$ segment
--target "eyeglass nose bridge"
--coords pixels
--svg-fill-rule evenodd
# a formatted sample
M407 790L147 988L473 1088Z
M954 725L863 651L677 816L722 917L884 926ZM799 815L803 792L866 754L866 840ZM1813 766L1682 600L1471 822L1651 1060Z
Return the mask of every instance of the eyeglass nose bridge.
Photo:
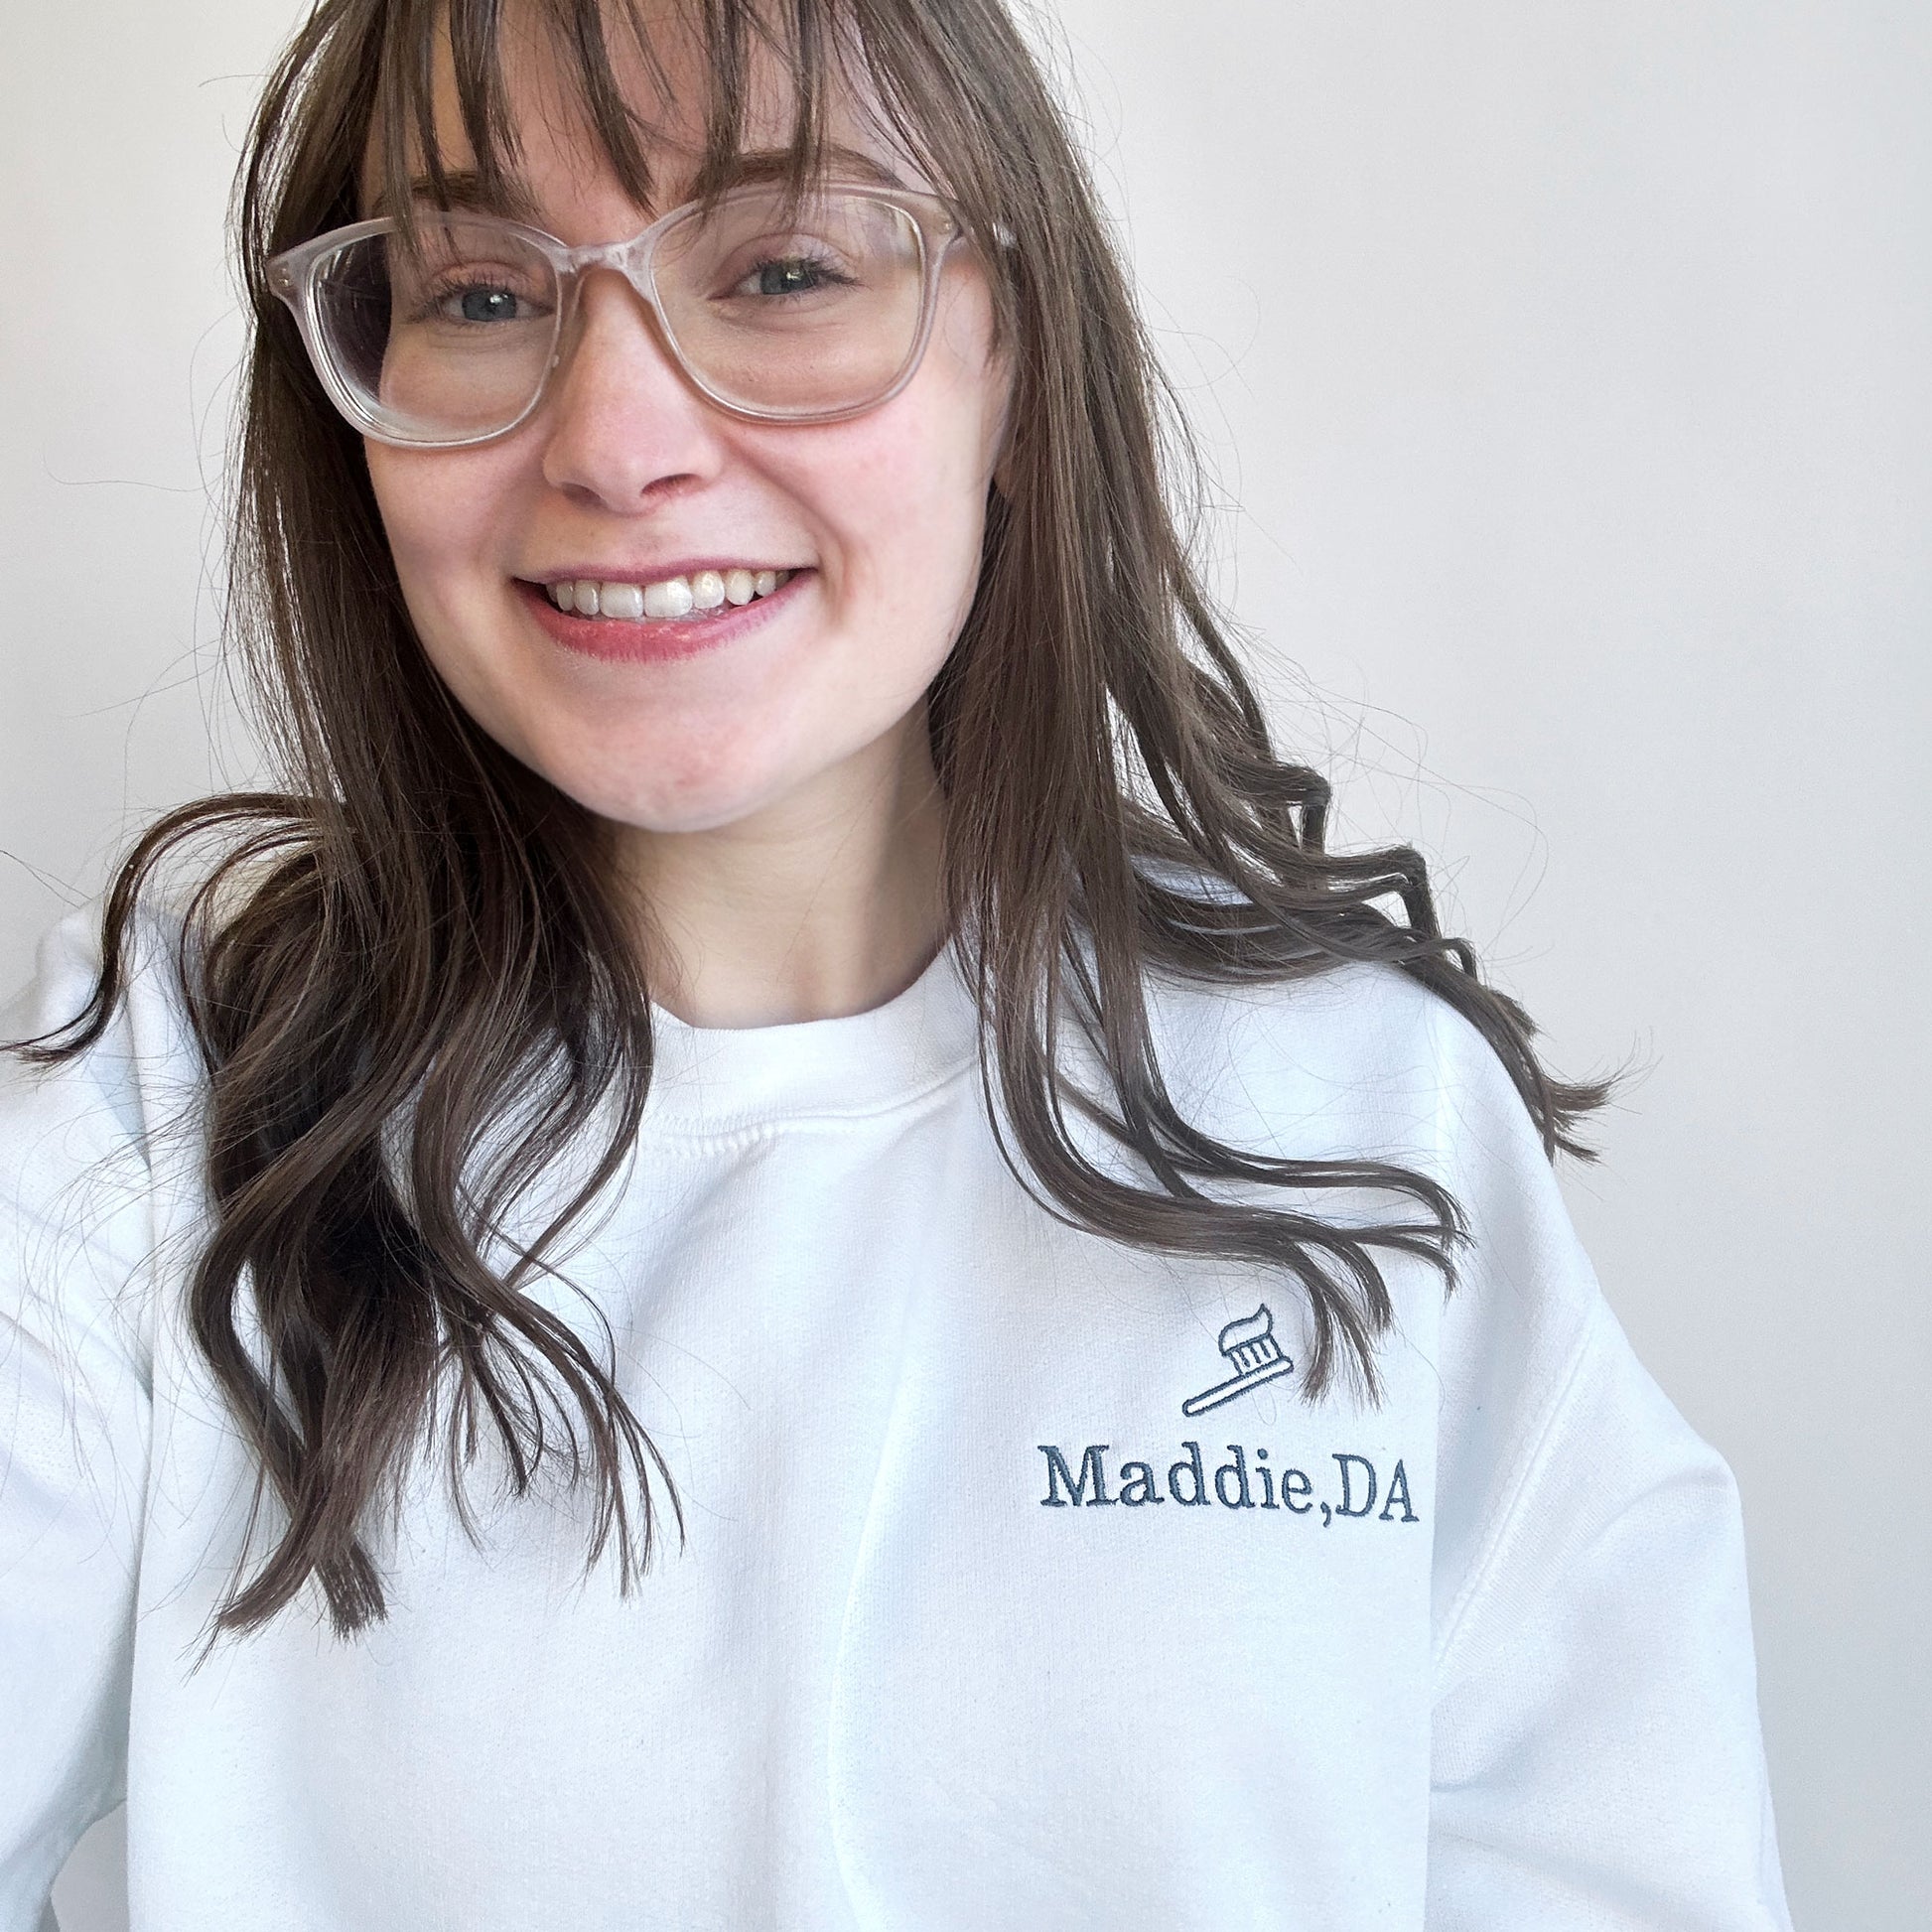
M659 221L639 234L623 240L560 248L553 256L563 293L556 337L544 377L543 388L548 390L573 352L581 336L581 303L590 270L612 270L626 283L646 311L665 356L687 380L706 386L679 343L653 281L652 268L656 239L666 223Z
M656 305L655 291L650 284L651 265L662 224L658 222L629 239L562 248L557 259L559 270L576 280L591 268L610 268L621 275L649 304Z

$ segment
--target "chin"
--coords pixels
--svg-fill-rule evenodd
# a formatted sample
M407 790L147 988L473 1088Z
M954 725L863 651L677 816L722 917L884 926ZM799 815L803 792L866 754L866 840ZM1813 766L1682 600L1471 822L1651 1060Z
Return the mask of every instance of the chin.
M635 766L621 773L594 773L546 770L544 775L589 812L612 823L645 833L669 835L709 832L746 818L773 800L784 787L767 777L761 782L754 774L710 772L701 777L657 771L649 782L640 783Z

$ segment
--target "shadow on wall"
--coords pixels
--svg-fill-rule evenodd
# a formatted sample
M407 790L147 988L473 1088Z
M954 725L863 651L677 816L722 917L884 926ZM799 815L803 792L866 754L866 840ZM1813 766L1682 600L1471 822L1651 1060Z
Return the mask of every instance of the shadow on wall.
M124 1806L103 1817L81 1838L55 1884L52 1909L44 1919L41 1932L128 1932L125 1815Z

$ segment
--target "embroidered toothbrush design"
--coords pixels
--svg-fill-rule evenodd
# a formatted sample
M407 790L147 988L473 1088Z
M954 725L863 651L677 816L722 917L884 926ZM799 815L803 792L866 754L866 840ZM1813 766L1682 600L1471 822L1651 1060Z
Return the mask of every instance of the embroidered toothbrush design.
M1253 1315L1228 1322L1219 1332L1218 1348L1237 1373L1229 1379L1185 1400L1181 1406L1183 1415L1194 1416L1206 1412L1274 1378L1292 1372L1294 1364L1274 1338L1272 1313L1263 1302Z

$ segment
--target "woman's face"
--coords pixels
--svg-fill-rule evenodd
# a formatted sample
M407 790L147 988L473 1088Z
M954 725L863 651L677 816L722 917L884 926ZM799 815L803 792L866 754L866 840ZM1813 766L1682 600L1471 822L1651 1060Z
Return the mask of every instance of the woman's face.
M929 345L911 382L887 404L840 424L781 426L738 421L704 401L676 367L637 295L617 274L593 271L582 289L576 345L537 412L504 438L481 447L436 452L367 443L368 468L409 612L431 661L470 715L509 752L601 817L650 833L700 832L756 818L774 832L799 811L826 822L847 818L853 801L890 794L889 775L907 755L923 759L923 695L961 626L976 588L986 496L1004 421L1007 381L993 354L991 304L982 271L963 244L947 254ZM668 118L675 144L651 151L660 207L632 205L571 110L544 52L526 41L504 49L526 185L539 224L570 245L626 238L682 199L696 158L696 123ZM611 648L571 648L531 588L569 579L648 585L702 565L795 574L768 606L756 600L713 646L675 657L625 655L639 629L600 619ZM446 50L437 108L447 166L469 164ZM848 115L835 137L891 167L909 188L927 188ZM749 147L782 147L790 130L775 114L754 119Z

